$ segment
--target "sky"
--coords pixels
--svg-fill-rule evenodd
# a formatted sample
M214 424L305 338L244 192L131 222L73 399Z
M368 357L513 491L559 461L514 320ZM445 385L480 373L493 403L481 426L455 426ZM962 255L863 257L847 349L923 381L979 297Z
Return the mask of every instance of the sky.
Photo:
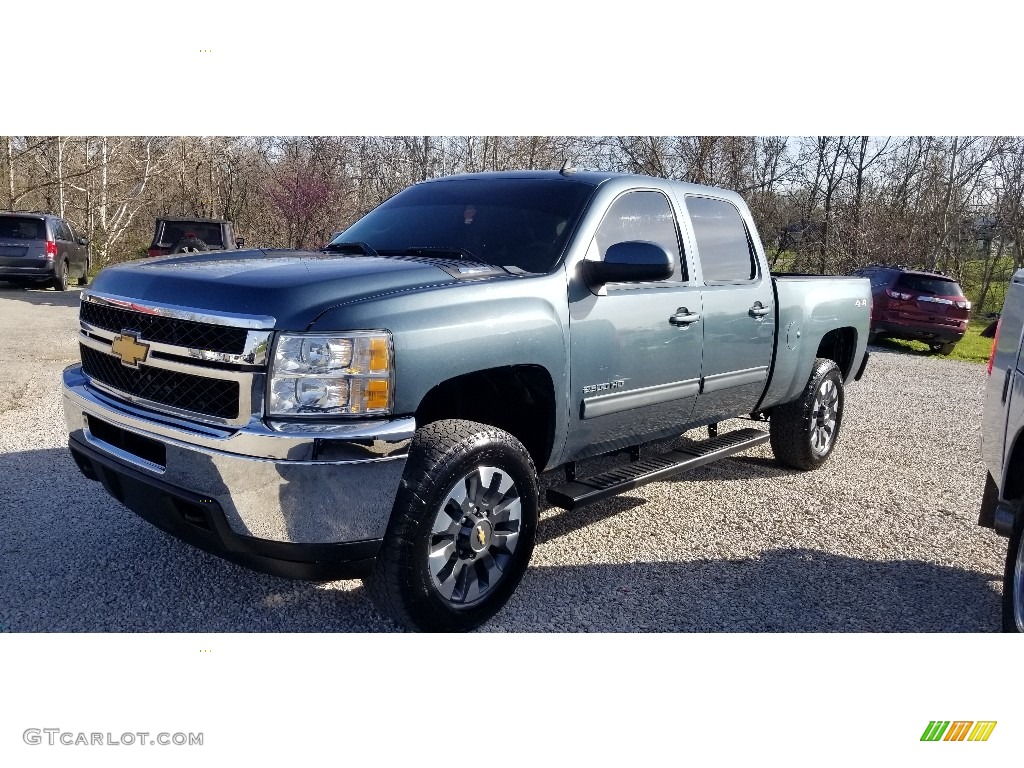
M87 4L57 0L47 6L61 23L48 26L44 47L36 34L5 38L6 61L31 61L31 72L60 84L68 100L0 109L0 128L18 134L161 134L583 134L818 134L1019 133L1013 105L1014 47L965 32L965 18L919 4L898 7L875 0L826 8L811 2L675 5L641 0L621 6L527 1L494 5L473 2L353 6L296 0L269 13L245 13L235 3L182 1L172 14L141 10L139 5L103 0ZM12 29L36 27L39 11L28 4L5 9L5 27ZM1001 27L1019 12L983 0L971 4L972 19L998 18Z

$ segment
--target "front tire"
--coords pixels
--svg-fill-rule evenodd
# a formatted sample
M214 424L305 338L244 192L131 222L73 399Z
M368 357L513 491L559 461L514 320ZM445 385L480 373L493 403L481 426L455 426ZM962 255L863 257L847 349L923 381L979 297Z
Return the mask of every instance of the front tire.
M1024 633L1024 534L1024 512L1019 504L1013 529L1009 542L1004 574L1003 591L1003 632Z
M381 612L409 628L427 631L468 631L487 621L505 604L523 577L533 551L538 517L537 473L529 454L515 437L495 427L463 420L448 420L431 423L416 433L385 537L373 570L366 582L370 595Z
M844 390L841 372L834 361L820 358L815 361L809 381L800 397L794 401L775 408L770 417L770 443L776 458L784 465L803 470L813 470L823 465L830 455L838 439L842 422L844 403Z

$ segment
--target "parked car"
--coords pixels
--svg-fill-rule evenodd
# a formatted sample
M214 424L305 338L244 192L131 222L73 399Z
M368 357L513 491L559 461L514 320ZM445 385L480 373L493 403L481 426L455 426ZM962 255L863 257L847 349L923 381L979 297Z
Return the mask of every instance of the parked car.
M91 259L87 239L67 221L55 215L42 212L0 212L0 280L19 285L41 284L51 286L60 292L68 289L70 278L76 278L79 285L87 285Z
M364 578L380 611L411 627L430 630L471 629L487 619L507 601L528 567L540 510L538 471L564 470L565 481L547 488L548 503L574 509L769 442L781 464L808 471L824 466L840 437L846 385L861 377L867 361L870 286L859 277L771 276L749 209L736 192L642 176L536 171L459 176L420 182L381 204L319 252L250 250L216 259L175 258L107 267L82 299L80 362L64 371L64 405L71 452L82 472L143 518L190 543L251 567L298 579ZM658 442L704 426L709 438L659 455ZM603 454L619 455L619 467L586 477L581 460ZM751 426L717 434L718 421L749 416Z
M158 218L155 223L154 237L147 254L151 257L180 253L200 252L244 247L244 239L235 239L231 221L217 219L177 218Z
M928 344L932 351L946 355L950 354L967 330L971 306L958 283L950 277L939 273L906 269L902 267L873 265L857 270L852 274L869 278L872 288L872 311L871 340L880 337L922 341Z
M1024 501L1024 362L1021 358L1021 345L1024 334L1024 269L1014 275L1008 288L992 348L982 421L982 457L987 469L982 503L978 523L1010 538L1004 571L1002 625L1006 632L1024 632Z

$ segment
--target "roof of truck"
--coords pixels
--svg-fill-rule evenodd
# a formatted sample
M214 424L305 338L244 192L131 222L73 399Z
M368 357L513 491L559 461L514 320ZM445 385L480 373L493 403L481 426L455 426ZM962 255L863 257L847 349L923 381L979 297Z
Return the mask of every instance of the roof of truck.
M561 178L570 181L580 182L596 186L613 179L632 179L640 183L646 180L655 180L663 183L668 182L681 188L685 191L698 194L702 192L731 195L737 194L727 189L696 184L689 182L646 175L603 171L577 170L562 171L548 170L521 170L517 171L499 171L461 174L427 179L417 183L443 183L447 181L478 179L482 180L499 178L510 179L541 179L552 180Z

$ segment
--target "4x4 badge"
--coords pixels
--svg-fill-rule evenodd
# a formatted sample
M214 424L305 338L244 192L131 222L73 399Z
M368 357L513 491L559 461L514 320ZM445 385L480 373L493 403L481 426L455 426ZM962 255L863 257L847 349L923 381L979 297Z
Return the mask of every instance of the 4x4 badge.
M114 338L111 347L112 353L121 359L122 364L128 367L137 369L141 363L147 359L150 345L139 342L136 334L123 330L121 334Z

